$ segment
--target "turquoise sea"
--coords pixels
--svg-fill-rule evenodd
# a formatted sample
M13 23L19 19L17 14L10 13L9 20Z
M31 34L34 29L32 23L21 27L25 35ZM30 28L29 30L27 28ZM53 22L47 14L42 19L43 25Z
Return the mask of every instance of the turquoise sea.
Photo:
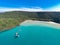
M60 45L60 29L46 26L39 25L41 26L37 25L24 26L20 25L22 26L18 26L14 28L10 29L9 30L4 32L0 32L0 45ZM15 38L15 34L16 32L20 32L19 33L20 36L17 38Z

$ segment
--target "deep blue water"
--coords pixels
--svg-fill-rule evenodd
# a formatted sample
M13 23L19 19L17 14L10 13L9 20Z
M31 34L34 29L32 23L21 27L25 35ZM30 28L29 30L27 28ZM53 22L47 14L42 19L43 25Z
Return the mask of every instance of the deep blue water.
M0 45L60 45L60 29L51 28L51 27L44 26L32 25L34 26L30 25L32 26L18 26L9 30L10 31L0 32ZM18 30L19 32L19 33L20 37L16 38L15 39L15 34ZM19 31L19 30L20 30L21 31Z

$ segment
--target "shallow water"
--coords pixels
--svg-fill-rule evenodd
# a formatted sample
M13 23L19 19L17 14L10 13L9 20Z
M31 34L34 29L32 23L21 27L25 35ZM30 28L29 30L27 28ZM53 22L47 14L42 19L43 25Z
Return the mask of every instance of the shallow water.
M45 26L31 25L29 26L18 26L9 30L10 31L1 32L0 35L0 45L60 45L60 29L53 28ZM15 38L15 33L18 32L19 30L19 34L20 36L21 37Z

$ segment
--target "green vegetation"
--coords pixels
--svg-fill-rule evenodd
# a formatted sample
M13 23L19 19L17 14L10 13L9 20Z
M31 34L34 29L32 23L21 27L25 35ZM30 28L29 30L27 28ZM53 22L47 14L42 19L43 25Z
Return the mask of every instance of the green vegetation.
M1 31L14 27L18 25L19 25L20 21L17 17L17 19L13 18L1 18L0 21L0 31Z
M53 13L55 12L28 12L16 11L10 11L12 12L8 12L0 13L0 31L5 31L3 30L9 29L13 27L17 26L22 22L26 20L36 20L49 21L53 21L59 23L60 23L60 13L58 12Z
M11 28L17 26L22 22L28 19L32 19L33 18L35 14L34 13L29 13L25 12L13 11L15 12L10 12L0 13L0 31L3 31ZM34 14L32 17L30 16L33 14Z

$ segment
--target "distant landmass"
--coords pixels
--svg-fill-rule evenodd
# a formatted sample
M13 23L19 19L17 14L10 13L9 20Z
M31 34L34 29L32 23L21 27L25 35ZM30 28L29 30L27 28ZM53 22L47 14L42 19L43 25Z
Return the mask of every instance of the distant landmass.
M33 12L21 11L9 11L11 12L6 12L0 13L0 31L3 31L11 28L17 26L21 23L26 20L33 20L46 21L52 21L58 23L60 23L60 12Z

